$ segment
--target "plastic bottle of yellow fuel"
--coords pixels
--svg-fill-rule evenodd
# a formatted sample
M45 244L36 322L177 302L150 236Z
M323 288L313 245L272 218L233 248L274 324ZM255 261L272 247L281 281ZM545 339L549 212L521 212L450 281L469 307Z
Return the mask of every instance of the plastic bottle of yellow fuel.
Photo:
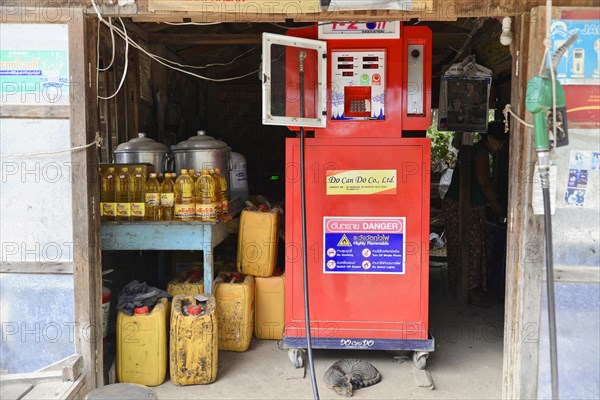
M105 221L112 221L116 220L116 211L115 188L115 184L116 176L114 167L109 167L101 176L101 219Z
M208 170L203 170L201 175L196 182L196 191L197 197L195 215L196 213L196 218L204 222L212 222L217 220L217 215L215 191L215 187L216 187L214 178L210 175Z
M127 167L123 167L119 172L116 179L115 184L115 193L116 209L117 213L116 218L119 221L126 221L130 220L130 198L131 176Z
M194 187L193 178L188 173L188 169L182 169L180 175L175 182L174 193L175 193L174 216L174 220L185 221L194 220L195 210Z
M221 172L220 168L214 168L214 176L216 184L216 196L219 210L221 216L226 216L229 212L228 204L227 187L227 181L225 177Z
M161 219L160 216L160 185L156 173L151 173L147 182L146 183L145 191L146 213L146 220L150 220L157 221Z
M166 221L170 221L174 219L174 183L173 178L175 174L173 173L166 173L164 181L160 184L160 203L162 215L162 219Z
M193 178L194 184L197 178L196 175L197 173L195 169L188 169L188 175Z
M139 221L144 220L145 216L145 182L146 180L143 171L142 167L136 167L131 182L131 220L135 221Z

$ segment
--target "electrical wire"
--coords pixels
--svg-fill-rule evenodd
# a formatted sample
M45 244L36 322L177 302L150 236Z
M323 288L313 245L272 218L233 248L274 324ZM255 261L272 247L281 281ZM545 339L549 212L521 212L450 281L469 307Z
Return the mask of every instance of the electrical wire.
M321 26L333 24L335 22L324 22L322 23L321 23L309 25L298 27L290 27L283 25L275 23L268 23L271 25L278 27L282 29L291 30L296 30L308 28Z
M181 25L191 25L202 26L217 25L222 23L220 22L208 22L204 23L196 22L182 22L178 23L170 22L157 22L160 23L164 23L164 24L176 26Z
M556 312L554 286L554 277L553 273L554 265L553 260L552 225L549 189L549 182L548 169L541 176L545 214L546 254L547 284L548 315L549 329L550 355L551 379L551 391L553 399L559 399L559 394L558 360L557 353L556 320ZM553 131L554 140L553 149L554 149L558 140L557 134L556 115L556 85L554 69L552 65L551 48L550 36L551 32L552 0L546 0L546 37L544 41L544 45L548 56L548 61L550 65L550 69L552 89L552 99ZM544 187L544 181L545 177L547 181Z
M123 20L120 18L118 18L121 23L124 32L125 48L124 59L125 57L124 69L121 80L115 92L110 96L106 97L97 95L98 99L107 100L114 98L118 94L122 87L125 81L127 74L128 70L129 54L129 40L125 26Z
M110 26L110 30L112 49L112 53L111 60L108 66L104 68L100 68L98 64L97 70L101 72L102 72L106 71L112 67L115 57L115 41L114 32L112 28L112 17L109 17L108 21ZM97 56L98 62L99 64L99 57L100 35L100 24L98 24L98 28L97 33L98 37L97 44Z
M181 64L174 61L168 61L175 65L179 66L183 68L202 69L203 69L216 66L225 66L233 64L235 62L244 56L252 52L257 49L257 46L255 46L250 49L238 55L231 60L227 62L221 63L211 63L201 66L197 66Z
M314 400L320 400L314 365L312 350L312 341L310 323L310 319L308 271L307 227L306 214L305 152L305 129L302 125L300 128L300 167L301 171L300 175L301 197L302 242L303 260L303 283L304 299L305 325L307 344L307 350L313 395ZM301 51L299 55L300 106L300 118L305 118L304 93L304 60L306 56L305 52Z
M95 145L97 148L101 148L103 140L99 133L100 132L96 132L94 141L90 142L91 143L85 145L77 146L67 149L54 151L44 152L20 153L15 153L1 154L2 157L19 158L40 156L53 155L77 151L81 150L86 149Z
M203 80L218 82L223 82L237 80L257 73L260 69L257 69L246 74L238 76L226 78L212 78L194 73L177 67L172 64L178 64L178 63L156 55L146 50L132 39L128 37L126 32L121 31L118 27L112 26L115 32L125 40L127 40L132 46L145 54L160 64L172 69ZM95 10L99 20L106 25L109 26L106 20L102 16L96 4L95 0L91 0L92 5Z

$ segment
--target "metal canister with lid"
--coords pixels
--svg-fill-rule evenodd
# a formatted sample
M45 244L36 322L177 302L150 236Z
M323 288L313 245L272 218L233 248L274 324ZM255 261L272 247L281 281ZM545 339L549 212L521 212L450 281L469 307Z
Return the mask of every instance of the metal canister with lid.
M156 173L163 173L170 169L168 165L170 159L169 148L165 145L157 142L151 138L147 138L145 133L138 133L138 137L121 144L114 150L115 163L133 164L148 163L154 165Z
M229 165L230 151L228 146L223 142L207 135L205 131L199 130L196 135L186 140L179 143L173 148L173 152L175 161L175 169L178 174L184 169L194 169L197 171L208 169L220 168L228 181L229 188Z

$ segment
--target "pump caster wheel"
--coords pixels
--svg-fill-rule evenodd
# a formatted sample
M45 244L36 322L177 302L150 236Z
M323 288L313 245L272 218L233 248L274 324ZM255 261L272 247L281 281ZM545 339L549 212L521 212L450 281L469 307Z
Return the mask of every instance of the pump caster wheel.
M414 365L417 369L421 370L425 369L426 365L427 358L429 357L429 352L415 351L412 357Z
M288 356L292 364L293 368L300 368L304 367L304 358L305 350L303 349L289 349L288 352Z

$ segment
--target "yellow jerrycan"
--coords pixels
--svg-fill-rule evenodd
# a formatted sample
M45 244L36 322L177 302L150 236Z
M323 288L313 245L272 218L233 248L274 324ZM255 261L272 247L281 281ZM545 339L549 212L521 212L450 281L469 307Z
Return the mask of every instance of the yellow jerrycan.
M221 273L215 281L215 294L217 309L217 313L219 324L219 350L225 350L243 352L247 350L251 342L254 324L254 305L255 281L253 276L236 273Z
M184 385L207 384L214 382L217 376L218 358L218 322L217 322L215 301L213 295L177 295L173 300L171 319L170 342L170 370L171 382L176 385Z
M266 278L262 277L255 277L255 313L254 334L257 339L265 339L278 340L283 338L284 323L285 289L285 278L277 268L274 275Z
M203 273L202 269L193 269L189 271L185 271L168 283L166 291L172 296L188 294L187 295L204 294Z
M123 383L132 383L150 386L157 386L163 383L166 374L167 360L167 324L170 307L170 303L168 299L162 297L151 311L147 306L136 308L133 315L129 316L119 310L117 317L117 379Z

